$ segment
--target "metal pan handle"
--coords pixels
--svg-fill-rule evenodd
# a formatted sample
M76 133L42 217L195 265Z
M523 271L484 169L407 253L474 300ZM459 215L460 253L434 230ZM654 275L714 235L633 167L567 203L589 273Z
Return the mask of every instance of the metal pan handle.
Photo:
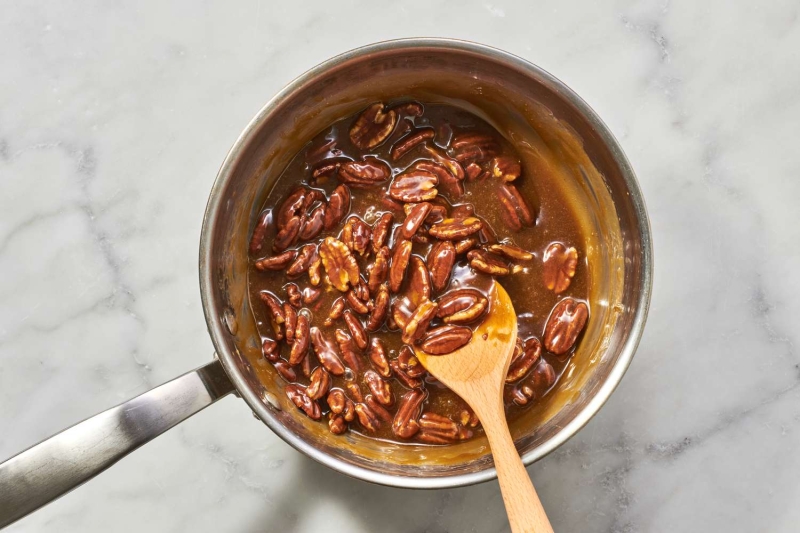
M81 422L35 445L0 464L0 528L7 526L86 482L141 446L234 390L233 386L219 361L214 361Z

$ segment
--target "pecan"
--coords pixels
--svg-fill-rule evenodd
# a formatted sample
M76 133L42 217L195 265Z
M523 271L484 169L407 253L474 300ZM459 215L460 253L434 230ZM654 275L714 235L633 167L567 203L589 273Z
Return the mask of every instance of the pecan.
M546 287L558 294L566 290L569 286L576 271L578 257L577 250L573 247L567 248L562 243L556 242L549 245L545 251L543 257L543 276Z
M351 161L341 165L337 175L340 182L356 188L369 188L377 185L391 177L391 170L388 165L376 158L372 157L366 157L359 161Z
M290 219L285 226L280 229L277 234L273 243L273 252L281 252L285 250L290 246L296 242L299 236L299 232L301 225L301 219L298 215Z
M406 219L402 225L401 234L404 238L409 239L414 236L427 217L431 210L432 206L429 202L422 202L413 206L408 213Z
M286 271L286 276L291 279L296 278L307 271L316 253L316 244L307 244L302 246L294 259L288 267Z
M458 425L453 421L447 417L430 412L424 412L419 420L420 431L417 435L418 440L431 444L449 444L458 439Z
M443 320L447 324L466 324L475 321L483 315L488 307L488 299L478 290L471 288L460 288L448 292L440 297L438 301L439 305L437 316Z
M512 271L507 263L497 256L483 250L470 250L467 255L471 267L476 270L483 273L496 276L501 276L509 274Z
M253 230L249 247L249 252L251 256L258 254L262 249L266 235L272 216L271 210L266 210L261 213Z
M336 435L340 435L346 432L348 426L345 421L343 416L330 413L328 423L330 432Z
M355 289L349 291L345 294L345 298L347 302L351 307L355 311L360 314L365 314L369 313L369 306L362 300L358 297Z
M408 345L404 345L400 350L399 354L396 360L399 366L399 368L411 378L417 378L422 377L427 372L416 356L413 349Z
M281 327L285 320L281 301L273 294L267 291L262 291L258 294L260 298L267 306L271 316L271 320L276 339L279 341L283 339L283 335Z
M320 362L328 372L335 376L339 376L344 374L345 368L335 349L334 345L327 339L317 327L310 328L310 335L314 350Z
M446 218L448 218L448 205L443 202L441 203L433 203L430 211L425 221L426 224L434 224L440 222ZM439 196L431 202L435 202L438 200L442 200Z
M451 241L440 241L433 245L428 254L428 266L430 270L430 276L433 289L439 292L445 289L449 282L456 256L456 249Z
M368 342L368 337L360 321L350 310L346 310L343 315L345 322L349 329L352 337L356 344L361 350L366 349Z
M401 338L404 343L411 344L424 335L430 322L435 316L439 305L429 300L425 300L417 307L412 315L403 329Z
M418 419L421 413L423 403L426 397L426 393L420 389L412 389L404 394L400 399L396 413L392 423L392 431L397 437L407 439L413 437L419 430L419 426Z
M455 245L456 254L459 255L464 253L468 251L477 246L478 242L474 237L470 237L456 242Z
M369 303L370 296L370 292L367 284L363 277L359 277L359 283L353 286L352 291L357 298L363 302Z
M469 181L476 181L484 172L483 168L478 164L474 162L470 162L465 168L466 179Z
M291 219L295 217L300 217L302 213L301 210L305 204L306 198L310 190L306 187L301 186L293 190L283 202L279 208L276 223L279 230L285 228Z
M287 343L292 344L294 341L296 331L298 315L294 307L289 303L283 303L283 313L285 321L285 336Z
M387 423L392 421L392 416L380 402L371 394L367 394L364 399L364 402L381 421Z
M382 343L378 337L372 337L370 345L369 356L370 360L380 375L386 378L391 377L391 369L386 355L386 351Z
M519 177L521 173L521 166L519 160L506 155L495 157L489 162L489 172L495 177L500 179L505 182L509 182L513 181Z
M364 380L375 398L381 405L390 406L394 403L394 398L389 383L383 380L378 373L371 369L364 372Z
M345 306L345 301L343 297L338 297L333 303L328 315L324 322L324 326L329 326L333 324L333 322L342 316Z
M394 293L398 292L402 284L410 258L413 244L410 240L402 240L396 244L391 263L389 274L389 288Z
M372 230L372 246L373 252L377 253L385 244L393 223L393 213L387 212L382 214L378 220L375 223Z
M389 289L385 285L381 285L378 290L377 294L374 299L374 306L370 314L366 327L367 331L376 331L382 327L388 313L390 301Z
M309 353L303 359L300 365L301 370L302 374L306 377L310 377L312 370L312 366L311 357Z
M299 239L305 241L311 240L317 237L323 229L327 208L326 204L322 204L313 209L302 225L299 234Z
M350 382L345 385L356 402L363 402L364 399L358 384L353 382Z
M460 198L465 192L463 182L452 174L450 170L441 164L427 161L423 161L415 164L415 168L421 171L431 173L437 177L439 187L443 193L448 195L452 199ZM453 160L454 165L459 164ZM460 174L463 176L463 169Z
M557 355L564 354L572 348L587 322L589 311L588 306L584 303L571 298L564 298L555 305L546 324L544 332L544 344L547 350Z
M490 252L496 253L504 256L509 259L515 260L526 261L530 260L534 258L533 254L517 246L506 243L502 243L498 244L492 244L487 247Z
M269 361L274 363L279 359L280 355L280 350L278 342L272 339L268 338L264 338L262 345L262 352L265 358Z
M371 229L364 221L357 217L353 216L348 219L343 229L341 235L341 240L352 252L357 253L362 256L366 253L369 247L371 238Z
M462 426L468 426L473 428L477 427L480 422L476 414L470 409L466 408L459 413L459 420Z
M414 168L411 168L400 174L395 178L389 188L388 193L391 198L401 202L420 202L433 199L438 193L436 186L438 182L437 175L430 172Z
M454 178L459 181L464 180L465 174L463 167L457 160L446 155L434 146L426 146L426 150L432 157L437 164L445 168L450 174Z
M362 112L351 127L349 133L350 139L356 147L362 150L370 149L379 145L389 137L394 129L397 122L397 113L391 109L384 111L384 104L380 102L371 105Z
M352 159L345 157L332 157L334 158L325 159L321 161L313 167L311 178L311 182L316 184L323 183L336 174L336 173L343 162L349 161Z
M326 401L331 410L331 412L337 415L342 415L346 421L352 421L354 418L355 412L353 403L345 394L341 389L336 388L329 391Z
M398 298L393 301L391 305L391 315L395 323L400 329L404 329L408 323L414 310L410 307L410 303L407 298Z
M293 307L299 309L302 305L302 295L300 291L298 286L294 283L290 283L285 286L289 302Z
M526 340L518 358L512 361L505 379L506 383L512 383L518 381L523 378L538 361L541 354L541 342L535 337L531 337Z
M334 189L329 198L323 222L324 230L330 230L338 225L350 209L351 196L348 188L345 184L341 184Z
M366 405L362 403L355 404L355 411L359 422L363 428L370 432L376 432L381 427L381 423L374 411Z
M259 260L254 263L255 268L262 271L269 270L283 270L288 264L294 260L298 253L297 250L287 250L277 255Z
M369 291L374 293L386 279L389 271L390 250L387 246L383 246L377 251L375 260L369 268L368 271L368 287Z
M426 245L430 244L430 239L427 235L423 234L423 230L421 230L411 238L412 242L421 244Z
M503 209L501 213L506 224L513 230L517 231L524 226L534 226L535 219L531 208L515 186L509 183L503 183L498 190L498 195Z
M499 152L499 146L495 139L488 134L470 131L456 133L451 143L451 148L456 160L462 163L466 163L474 161L484 161L489 159Z
M358 373L361 366L360 361L360 357L358 353L356 344L351 336L341 329L337 329L335 332L335 337L344 361L344 362L353 372Z
M512 393L512 401L520 405L525 405L531 399L535 399L542 398L552 386L555 382L556 378L555 372L552 366L543 359L535 367L529 377L519 384Z
M289 362L291 365L295 365L301 362L306 355L310 344L309 325L309 317L304 313L297 316L297 326L295 330L294 341L291 348Z
M399 104L393 108L399 115L410 116L422 116L424 109L421 103L415 102L406 102L408 103Z
M408 277L409 281L406 295L411 303L415 308L424 301L430 299L431 295L431 283L428 268L423 259L416 255L413 255L410 260L409 273Z
M322 262L320 257L317 252L312 260L308 269L308 274L311 285L315 287L319 285L321 281L321 274Z
M321 412L318 404L307 396L304 386L296 384L290 384L285 386L285 392L290 400L309 417L315 420L319 420L321 417Z
M395 359L390 361L390 366L395 376L402 383L407 387L411 389L419 388L423 386L423 381L419 378L414 378L410 377L407 373L400 368L400 363Z
M450 353L467 344L472 339L472 330L465 326L445 325L429 330L427 334L420 343L420 348L425 352L431 355L442 355Z
M297 376L295 370L286 362L282 360L279 360L273 363L273 365L278 372L286 381L291 383L297 381Z
M302 299L302 303L309 305L315 302L320 296L322 292L320 289L312 287L307 287L303 289L301 295Z
M452 218L446 219L439 223L432 225L429 231L430 235L439 239L446 240L460 240L477 232L483 227L483 223L478 217L468 217L461 219L456 219Z
M417 146L425 141L433 139L435 135L434 129L426 127L413 131L404 137L400 139L391 147L390 152L391 158L394 160L398 160Z
M339 291L344 292L348 290L348 285L356 285L359 281L359 268L355 258L352 255L349 248L339 240L332 237L326 237L319 247L319 254L327 274L332 283Z
M310 378L310 382L306 390L306 393L311 399L316 400L320 399L327 394L331 383L331 378L329 373L321 366L315 369L311 374Z

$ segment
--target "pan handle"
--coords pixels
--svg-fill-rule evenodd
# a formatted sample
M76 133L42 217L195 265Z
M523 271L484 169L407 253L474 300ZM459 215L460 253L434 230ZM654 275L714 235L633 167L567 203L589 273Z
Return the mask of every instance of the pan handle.
M217 359L211 363L187 373L138 396L83 421L35 445L0 464L0 529L10 524L74 489L103 471L131 452L234 390L234 386Z

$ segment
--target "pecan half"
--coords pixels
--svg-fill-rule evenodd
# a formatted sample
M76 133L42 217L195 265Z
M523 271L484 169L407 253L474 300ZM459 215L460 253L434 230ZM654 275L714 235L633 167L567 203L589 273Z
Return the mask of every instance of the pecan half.
M274 331L276 340L281 341L284 337L281 327L285 320L282 305L282 303L278 297L267 291L261 291L259 294L260 299L265 303L270 313L272 326Z
M249 246L249 252L251 256L258 254L262 250L267 231L272 217L272 211L268 209L260 214L252 233L251 240Z
M323 222L324 230L330 230L338 225L350 209L351 197L348 186L341 184L334 189L329 198Z
M521 166L519 160L512 157L504 155L493 158L489 164L489 172L495 177L505 182L510 182L515 180L521 175Z
M467 255L471 267L476 270L483 273L495 276L499 276L508 275L511 271L509 265L499 257L483 250L470 250Z
M426 219L432 208L432 204L428 202L422 202L413 206L408 213L406 219L401 228L401 235L407 239L411 239L417 232L420 227Z
M262 352L265 358L269 361L274 363L279 360L280 354L280 350L278 342L274 340L269 338L264 338L262 345Z
M533 226L535 222L533 211L515 186L509 183L503 183L498 190L498 196L503 208L501 212L504 220L510 229L517 231L524 226Z
M377 185L391 177L391 169L385 163L374 157L366 157L359 161L352 161L342 164L339 168L337 176L340 182L356 188L369 188Z
M538 361L541 354L541 342L535 337L529 337L525 342L521 350L519 357L512 361L505 379L506 383L512 383L518 381L523 378Z
M391 109L384 111L384 104L380 102L371 105L362 112L350 128L349 136L354 145L362 150L370 149L379 145L389 137L396 126L397 120L397 113Z
M458 440L458 425L453 421L447 417L430 412L424 412L419 420L420 431L417 435L418 440L431 444L449 444Z
M387 278L389 270L390 251L387 246L384 246L377 251L374 262L367 267L368 281L368 288L371 293L375 292Z
M388 314L390 302L390 297L388 288L384 285L381 285L378 290L377 294L374 299L374 305L367 322L366 329L371 332L376 331L381 328Z
M381 423L374 411L366 405L362 403L355 404L355 411L361 426L368 431L374 433L381 427Z
M391 158L394 160L398 160L418 145L434 138L436 132L431 128L426 127L424 128L420 128L412 132L400 139L391 147L390 152Z
M408 323L414 310L410 307L410 303L407 298L397 298L392 303L390 308L391 312L391 316L397 327L401 329L404 329Z
M382 214L378 220L375 223L372 230L372 246L373 252L377 253L385 245L392 226L394 215L390 211Z
M314 401L306 394L305 389L302 385L292 384L288 384L284 389L287 396L291 401L309 417L315 420L319 420L321 417L321 412L318 404Z
M355 414L354 403L346 396L343 390L334 387L328 394L326 400L331 412L337 415L343 415L346 421L353 421Z
M456 219L452 218L446 219L439 223L432 225L429 231L430 235L439 239L446 240L460 240L473 234L478 232L483 227L483 223L478 217L469 217L461 219Z
M478 164L474 162L470 162L465 168L466 179L469 181L476 181L484 172L483 168Z
M456 249L451 241L440 241L433 245L427 256L427 261L430 271L431 284L435 291L440 292L446 288L449 282L456 257Z
M358 353L356 344L350 335L338 328L335 332L335 338L345 363L354 373L358 373L361 367L359 354Z
M355 288L346 293L345 298L347 302L353 310L360 314L365 314L369 313L369 307L367 303L363 300L358 297L358 292Z
M366 383L375 399L383 406L391 406L394 402L394 398L389 383L383 380L379 374L371 369L364 372L363 376L365 384Z
M294 260L298 253L297 250L287 250L279 254L271 257L260 259L254 263L255 268L261 271L272 270L282 270Z
M509 259L523 261L531 260L535 257L533 253L527 251L515 245L507 243L501 243L497 244L491 244L486 248L491 252L502 255Z
M309 281L313 287L317 287L321 282L321 276L322 262L318 252L311 261L308 271Z
M413 349L408 345L404 345L400 350L398 357L396 359L400 369L412 378L418 378L424 376L427 371L416 356Z
M424 108L421 103L415 102L409 102L400 104L392 108L394 110L398 113L398 116L412 116L414 117L423 115Z
M393 359L389 363L395 377L404 385L409 389L413 389L422 387L423 383L422 379L418 378L414 378L410 377L407 373L400 368L400 365L397 359Z
M357 253L362 256L368 251L371 239L371 227L358 217L351 216L343 228L340 239L352 252Z
M283 313L285 321L285 336L287 343L292 344L294 341L296 331L298 315L294 307L289 303L287 302L283 304Z
M330 432L336 435L340 435L346 432L348 426L344 419L344 417L340 415L337 415L331 412L329 415L329 419L328 424Z
M445 325L429 330L427 334L420 343L420 348L425 352L431 355L442 355L450 353L467 344L472 339L472 330L464 326Z
M282 360L279 360L273 363L273 365L278 372L287 382L291 383L297 381L297 375L294 369L286 362Z
M339 376L344 374L345 369L344 365L338 355L332 342L325 338L321 331L313 326L310 330L310 336L314 347L314 351L323 367L330 373L335 376Z
M413 243L408 240L402 240L396 244L389 271L389 288L394 293L398 292L402 284L410 259Z
M322 292L320 289L313 287L307 287L302 290L301 296L303 304L309 305L315 302L320 297Z
M419 202L431 200L438 194L438 190L435 188L438 182L436 174L418 169L412 167L404 172L396 176L389 188L388 193L391 198L401 202Z
M305 241L311 240L317 237L323 229L327 208L326 204L321 204L312 210L305 221L303 221L299 234L299 239Z
M564 291L569 287L571 280L575 274L578 260L577 250L573 247L568 248L562 243L556 242L549 245L545 251L543 257L543 276L546 287L558 294Z
M287 295L289 302L294 308L299 309L302 305L302 295L300 291L298 286L294 283L288 283L285 287Z
M438 304L429 300L425 300L415 310L402 331L402 341L407 344L411 344L424 335L430 322L435 316L438 308Z
M454 137L451 143L451 149L456 160L464 164L474 161L485 161L496 155L499 151L499 146L496 140L490 135L483 133L471 131L458 132Z
M367 394L364 399L364 402L377 417L383 422L387 423L392 421L392 416L380 402L371 394Z
M441 191L452 199L458 199L465 193L464 186L461 180L452 173L453 172L441 164L427 161L423 161L416 164L414 168L436 175L438 182L438 186ZM456 161L451 161L456 165L462 176L465 174Z
M459 255L469 251L473 248L478 245L478 241L475 237L471 237L466 239L455 242L455 246L456 254Z
M297 242L301 225L301 219L298 215L290 219L278 232L273 242L273 252L281 252L293 244Z
M439 305L437 316L443 320L447 324L466 324L474 321L481 317L486 311L488 307L488 299L478 290L471 288L461 288L452 290L441 296L438 301Z
M409 264L408 287L406 294L412 305L415 307L419 306L422 302L431 298L431 283L428 268L423 259L416 255L411 256Z
M324 324L326 326L331 326L335 320L341 317L345 308L345 301L343 297L338 297L333 303L330 310L327 318L325 319Z
M339 240L332 237L326 237L319 247L319 254L327 274L331 282L339 291L344 292L348 290L348 286L352 284L354 287L359 281L359 268L355 258L352 255L349 248Z
M282 203L277 212L276 226L279 230L285 228L291 219L302 215L302 209L305 204L306 198L310 190L308 187L300 186L292 191Z
M546 349L557 355L564 354L572 348L587 322L589 312L587 304L571 298L564 298L555 305L546 324L543 338Z
M419 430L419 426L418 419L421 413L423 403L426 397L426 393L420 389L412 389L404 394L401 398L398 404L398 408L392 423L392 431L397 437L407 439L413 437Z
M306 393L311 399L316 400L320 399L327 394L330 387L331 381L330 374L321 366L315 369L311 374L310 378L310 382L306 390Z
M360 321L350 310L346 310L343 315L345 322L349 329L352 337L358 347L363 350L367 348L368 342L368 336L363 326Z
M304 313L297 316L297 326L295 330L294 341L291 348L289 362L291 365L295 365L301 362L306 356L310 344L309 317Z
M381 376L387 378L391 376L391 369L386 355L386 351L382 343L378 337L372 337L370 345L369 356L370 360L375 368Z

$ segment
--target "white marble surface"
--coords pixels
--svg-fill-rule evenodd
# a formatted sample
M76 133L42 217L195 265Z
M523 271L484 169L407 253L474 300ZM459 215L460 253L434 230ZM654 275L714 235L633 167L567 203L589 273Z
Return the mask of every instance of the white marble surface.
M794 532L800 528L800 338L796 326L800 311L800 219L796 205L800 199L800 31L797 2L693 1L534 2L371 2L45 2L4 4L0 21L0 458L5 458L72 423L208 361L212 352L201 310L196 269L199 232L208 191L228 147L258 108L295 75L332 55L369 42L403 36L430 35L466 38L503 48L535 62L568 83L596 109L620 139L639 176L649 206L655 240L656 280L649 323L633 366L606 407L575 439L529 469L557 531L614 533L646 531ZM89 483L12 527L10 531L50 531L491 532L508 530L496 482L464 489L420 492L377 487L336 474L297 453L254 419L241 400L229 397L154 441Z

